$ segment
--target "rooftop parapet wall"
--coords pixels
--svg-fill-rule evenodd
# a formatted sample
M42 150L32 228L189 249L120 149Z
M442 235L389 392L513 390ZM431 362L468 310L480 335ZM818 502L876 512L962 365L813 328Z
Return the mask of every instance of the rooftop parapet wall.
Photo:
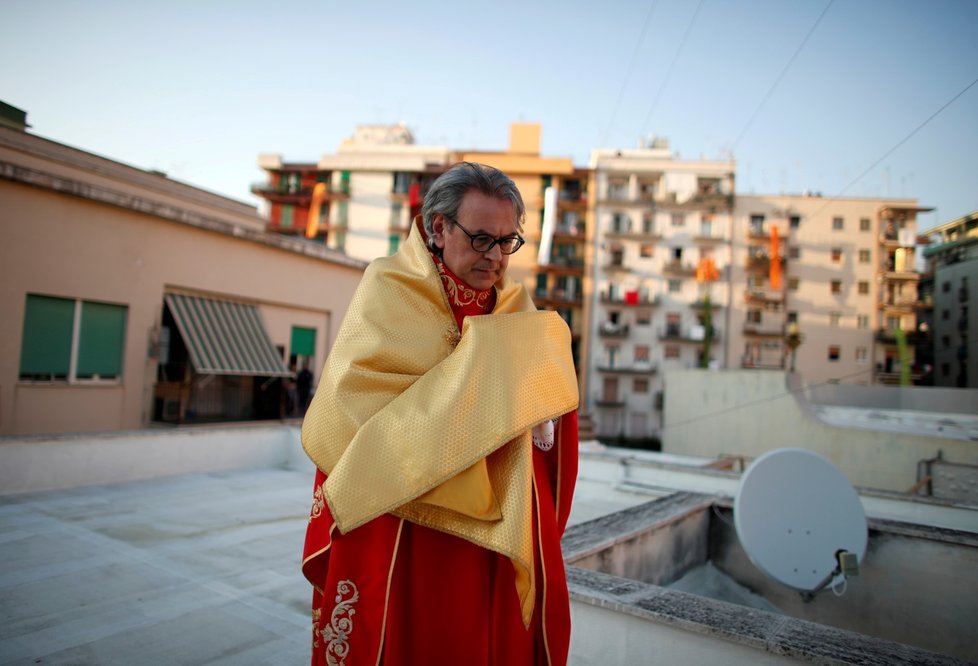
M830 425L818 418L814 406L806 400L804 389L799 386L789 387L786 374L781 372L678 370L665 374L664 427L662 437L663 452L707 457L736 456L755 458L768 451L786 447L802 448L819 453L839 467L853 485L905 493L917 483L917 466L920 461L932 459L941 451L946 462L978 465L978 447L969 440L916 434L906 427L901 432L874 430L862 423L863 427Z

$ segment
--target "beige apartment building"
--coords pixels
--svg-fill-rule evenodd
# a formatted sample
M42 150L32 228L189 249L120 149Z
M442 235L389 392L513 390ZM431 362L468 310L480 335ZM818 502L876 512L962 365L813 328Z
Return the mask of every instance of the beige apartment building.
M727 313L730 306L730 276L735 164L729 161L675 160L665 140L659 139L633 150L600 149L592 152L594 241L594 262L589 266L594 282L589 329L590 344L584 401L600 437L642 441L657 437L662 427L663 373L672 368L719 367L727 366Z
M435 178L457 161L471 161L492 165L510 175L521 192L526 208L524 235L528 243L510 258L509 277L526 285L539 307L558 311L571 328L574 360L582 371L587 329L584 294L590 290L584 267L589 244L588 206L589 170L575 168L571 159L540 155L541 127L539 123L512 123L506 151L465 151L436 146L416 146L412 132L404 125L363 125L333 154L323 155L316 164L288 163L273 154L259 156L259 164L268 174L266 181L253 186L253 191L267 201L267 230L281 234L312 237L328 247L364 261L395 253L409 231L411 222L420 214L425 193ZM317 211L314 192L318 184L324 193Z
M732 237L731 296L727 350L729 367L765 369L795 369L810 383L823 382L857 384L898 383L903 367L909 366L911 379L919 378L912 344L908 344L906 357L902 358L898 339L902 336L913 340L916 329L915 311L919 274L915 267L917 238L916 213L928 210L907 199L824 198L819 196L737 196ZM793 353L791 343L798 343Z
M103 431L142 428L156 422L170 424L282 418L290 380L305 362L317 376L366 264L312 242L267 233L254 207L167 178L164 174L139 169L30 134L22 123L0 128L0 310L0 434Z

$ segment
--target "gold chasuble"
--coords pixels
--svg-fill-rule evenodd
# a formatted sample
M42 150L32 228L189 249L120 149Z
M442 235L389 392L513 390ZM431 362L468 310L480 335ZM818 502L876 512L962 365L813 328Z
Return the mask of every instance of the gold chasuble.
M557 313L537 311L525 288L506 277L496 285L496 305L492 315L466 317L460 334L436 267L424 243L423 233L416 224L398 254L373 261L367 268L331 350L317 391L302 426L302 445L309 456L328 477L322 489L337 527L343 534L385 513L459 537L512 559L524 624L529 625L535 599L533 517L532 427L577 409L578 394L569 329Z

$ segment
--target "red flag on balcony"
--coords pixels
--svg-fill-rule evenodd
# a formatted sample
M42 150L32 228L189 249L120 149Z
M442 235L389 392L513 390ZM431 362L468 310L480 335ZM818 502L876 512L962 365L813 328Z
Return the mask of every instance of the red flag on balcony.
M778 228L772 224L771 229L771 239L769 277L771 289L776 290L781 290L781 270Z
M410 208L421 204L420 183L412 183L408 189L408 201Z
M318 232L320 212L326 193L326 184L323 182L317 182L313 189L307 221L305 235L308 238L315 238Z

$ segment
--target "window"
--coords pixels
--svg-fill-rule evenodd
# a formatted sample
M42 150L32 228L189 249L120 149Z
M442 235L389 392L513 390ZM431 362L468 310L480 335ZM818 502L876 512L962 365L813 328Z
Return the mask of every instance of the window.
M870 218L860 218L860 231L870 231L871 223Z
M649 385L648 379L642 378L637 378L633 380L633 385L632 387L633 393L637 393L641 394L648 393Z
M290 228L293 226L294 212L294 208L292 205L284 204L281 206L280 221L280 226L284 228Z
M832 294L841 294L842 288L842 284L841 280L832 280L830 283L830 290Z
M126 306L29 294L26 300L19 375L21 379L45 381L106 380L118 380L121 376L127 312Z
M389 234L389 240L388 255L394 255L398 250L400 243L401 238L399 234Z
M865 314L858 314L857 317L857 328L861 329L865 329L869 327L869 316Z
M829 315L829 325L836 328L840 326L841 318L841 313L837 312L831 312Z
M942 284L942 291L943 293L947 293L949 292L951 287L951 283L948 281L944 281Z
M832 229L836 231L840 231L844 229L844 219L841 217L834 217L832 221Z
M629 233L631 224L629 218L621 212L615 212L612 217L612 233Z
M831 249L831 258L832 262L837 263L841 262L842 258L842 249L837 247Z
M765 216L761 214L752 214L750 217L750 224L749 233L753 235L764 235L764 226Z
M793 245L789 247L788 254L790 259L800 259L800 249L797 245Z
M941 372L943 377L949 377L950 375L950 365L947 363L942 363L941 366Z
M860 249L858 253L858 257L859 263L870 263L871 259L871 253L869 249Z
M681 227L685 225L685 213L672 213L671 218L671 226L676 227Z
M951 340L949 335L943 335L941 339L942 345L945 349L950 348L951 344Z
M800 222L801 218L797 215L793 215L789 217L789 225L790 229L798 229L800 226Z
M752 309L747 311L747 322L754 324L760 324L762 317L762 310Z
M942 312L942 320L949 320L950 318L950 311L947 309L943 309Z
M841 351L840 346L836 345L830 345L828 348L828 360L831 362L835 362L839 360L841 355Z
M787 323L797 323L798 319L798 315L797 311L788 311L787 314Z
M664 357L667 359L680 359L680 347L676 345L667 345L664 349Z
M793 291L797 291L799 288L799 278L795 277L788 277L788 290Z
M636 363L647 363L649 360L649 355L650 349L648 345L636 345L634 349L634 359Z
M645 234L651 234L655 233L655 228L654 213L650 212L643 213L642 226L642 232Z
M868 363L868 351L867 347L860 346L855 348L855 359L856 363L863 364Z
M643 244L640 248L640 256L644 258L648 258L653 257L654 250L654 246L650 244Z
M640 310L636 312L636 325L649 325L651 322L651 311L647 310Z
M865 295L869 294L869 281L858 281L858 294Z
M669 279L668 282L668 291L671 293L679 293L681 290L681 284L682 284L681 280L675 279Z

